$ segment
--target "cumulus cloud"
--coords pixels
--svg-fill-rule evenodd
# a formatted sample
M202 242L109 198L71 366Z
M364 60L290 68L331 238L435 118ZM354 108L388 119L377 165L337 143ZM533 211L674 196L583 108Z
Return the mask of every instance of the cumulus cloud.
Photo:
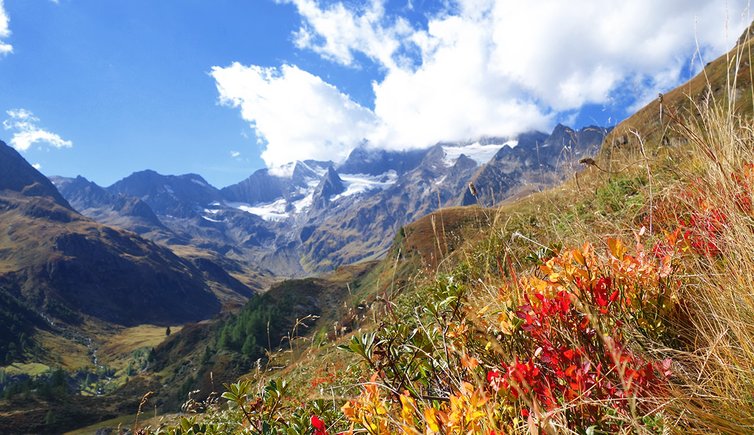
M257 66L243 66L237 62L228 67L213 67L211 75L215 79L221 102L240 109L242 117L252 123L260 140L267 145L261 156L268 166L278 166L291 161L311 158L324 160L345 158L350 151L373 127L375 120L372 112L356 103L336 88L318 77L291 65L284 65L279 68L265 68Z
M318 53L322 58L349 67L359 67L357 59L366 59L382 68L382 76L373 82L374 108L362 107L319 78L288 64L276 69L237 65L212 69L223 101L241 108L243 117L252 123L265 142L265 161L322 157L336 159L365 139L373 146L387 148L425 147L442 140L462 140L484 136L507 136L533 129L546 129L556 121L574 117L585 104L602 105L617 111L636 109L657 95L680 84L688 74L731 47L749 21L746 0L712 2L705 0L640 0L572 1L548 0L532 3L509 0L449 0L444 8L429 15L424 26L386 10L384 0L373 0L360 7L350 2L326 3L315 0L280 0L294 5L301 17L301 26L293 35L297 47ZM319 104L313 108L300 107L304 100L292 98L297 93ZM342 119L358 122L332 122L334 112ZM295 150L296 154L286 156L285 150ZM220 76L225 70L231 78Z
M488 19L494 31L490 42L492 73L503 79L516 83L548 107L558 111L577 109L587 103L605 104L613 101L617 88L628 86L636 100L646 100L646 94L656 97L658 91L674 87L684 79L682 72L698 49L702 58L709 60L730 48L740 32L749 22L748 16L740 13L746 9L747 1L713 2L702 0L672 0L657 2L650 0L593 2L586 0L567 2L548 0L540 2L534 7L519 2L505 1L496 3ZM617 103L635 103L629 100ZM697 62L697 69L704 64Z
M301 27L295 34L295 43L300 48L309 48L326 58L347 66L353 66L355 53L359 52L391 68L396 66L394 56L401 46L400 40L411 35L413 30L406 18L396 17L389 24L382 1L374 1L356 11L350 10L340 2L323 8L314 0L288 0L296 6L301 16L305 19Z
M35 164L30 165L34 168L39 171L40 169L41 171L42 165L39 163L33 163Z
M13 46L3 41L10 36L9 19L4 7L4 1L0 0L0 56L3 56L13 52Z
M55 148L70 148L74 144L69 140L65 140L57 134L41 128L37 124L41 121L32 112L24 109L14 109L6 111L8 118L2 122L5 129L12 133L10 143L17 151L26 151L35 143L48 146Z

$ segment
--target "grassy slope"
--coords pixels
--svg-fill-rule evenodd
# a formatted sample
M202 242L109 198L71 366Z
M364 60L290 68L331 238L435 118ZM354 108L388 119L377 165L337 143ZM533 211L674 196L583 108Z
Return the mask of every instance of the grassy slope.
M398 340L401 327L440 328L484 325L491 313L506 312L505 291L520 275L537 274L537 264L563 247L577 247L589 241L600 251L609 251L606 240L617 237L631 243L641 228L653 225L643 236L646 246L661 246L665 239L661 229L672 230L673 221L711 210L723 210L727 217L724 226L713 230L715 237L725 237L725 257L685 254L678 266L680 288L676 296L683 302L662 331L652 336L645 327L626 330L629 347L643 358L672 356L674 373L666 392L648 400L657 408L613 416L614 422L594 424L628 432L651 432L664 425L666 429L702 433L742 433L752 429L753 330L754 302L750 296L752 270L750 224L735 195L740 184L732 174L747 173L743 163L754 161L754 139L748 126L751 114L750 46L749 42L707 66L704 72L684 86L663 96L662 105L657 100L617 127L593 165L558 187L505 204L496 210L465 208L439 211L407 227L379 268L379 278L371 280L369 293L383 295L369 304L363 331L333 341L343 345L373 328L383 340ZM279 356L286 366L282 372L252 374L260 383L280 375L292 382L295 400L326 398L341 405L344 398L353 398L366 413L362 399L382 401L387 413L360 414L388 427L407 429L400 405L390 401L388 388L379 396L369 396L368 380L373 371L352 354L342 354L327 342L291 358ZM462 341L439 347L459 359L444 371L435 389L467 401L474 395L458 386L468 381L488 392L489 386L472 377L463 356L470 354L487 370L492 362L509 359L511 354L483 351L485 338L471 334ZM511 416L506 430L557 432L575 431L578 414L566 407L547 413L532 408L532 402L515 403L512 411L527 410L532 417ZM416 312L431 305L450 288L463 288L460 317L429 320ZM449 423L449 419L433 421L426 414L428 407L449 411L442 402L424 399L408 408L417 428ZM332 429L349 427L341 413L306 407L308 413L320 412ZM500 396L480 408L490 421L502 418L494 406ZM380 384L390 386L397 379L383 371ZM703 202L692 197L697 189L705 193ZM599 413L604 404L590 410ZM586 401L577 406L596 406ZM499 428L496 422L486 428Z

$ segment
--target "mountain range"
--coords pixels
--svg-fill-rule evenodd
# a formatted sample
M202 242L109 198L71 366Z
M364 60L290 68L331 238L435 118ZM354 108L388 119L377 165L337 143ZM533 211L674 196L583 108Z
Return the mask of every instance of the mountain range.
M337 164L330 161L295 161L276 169L260 169L239 183L218 190L197 174L162 175L150 170L136 172L108 187L101 187L83 178L50 177L61 194L77 211L101 223L121 227L168 246L196 246L275 276L298 277L333 269L341 265L378 257L385 252L400 227L441 207L464 205L491 206L505 199L551 186L576 170L579 158L594 155L609 130L598 127L587 127L577 131L559 124L552 133L531 132L512 138L487 138L466 142L441 143L424 150L391 151L360 146L353 150L344 162ZM468 187L470 182L475 185L475 195Z
M78 213L51 182L25 161L19 153L0 141L0 219L4 223L0 238L0 295L4 306L20 306L41 324L53 328L57 323L78 324L88 319L128 326L146 323L159 324L172 324L205 319L220 312L224 304L240 304L261 288L245 284L231 275L235 270L240 275L246 274L228 260L194 250L196 255L178 255L173 250L120 227L168 232L148 205L135 198L111 195L95 185L80 178L72 180L81 196L71 200L80 207L85 195L88 201L110 204L109 215L117 225L105 225Z

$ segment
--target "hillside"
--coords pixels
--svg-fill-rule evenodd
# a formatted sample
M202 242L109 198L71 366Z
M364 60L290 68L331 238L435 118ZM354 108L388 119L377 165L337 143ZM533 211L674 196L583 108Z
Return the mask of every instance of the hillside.
M49 180L36 170L13 149L0 141L0 219L4 225L0 237L0 358L0 388L7 399L28 391L47 391L46 378L57 385L49 395L32 395L20 409L14 401L0 403L0 428L23 428L23 421L41 422L38 414L48 407L44 399L70 393L71 406L56 402L54 411L73 425L77 421L95 421L103 415L113 415L129 398L107 399L100 402L79 395L99 395L118 386L135 370L131 366L144 363L143 351L149 342L106 357L98 356L98 351L108 340L125 335L130 328L147 324L163 338L166 327L208 319L227 309L234 309L243 304L264 281L253 283L254 277L238 265L195 248L182 251L181 256L132 232L98 223L77 213ZM141 216L148 220L154 216L147 213Z
M50 182L27 163L16 151L1 142L3 166L10 168L0 176L3 189L0 193L0 215L7 228L0 237L0 272L4 290L51 320L74 324L82 320L80 315L125 325L145 323L170 324L206 318L219 311L220 305L204 282L200 271L168 250L124 231L103 226L81 216L72 209Z
M493 209L470 207L438 211L400 230L387 258L379 264L387 279L371 286L373 296L362 306L365 321L359 330L342 338L333 336L289 357L284 350L269 359L286 364L280 371L252 370L202 415L179 418L184 425L197 420L207 430L272 430L318 434L345 431L372 433L749 433L754 428L752 342L752 285L751 220L754 197L754 137L751 130L750 40L744 38L732 52L710 63L698 77L645 108L616 127L593 162L585 161L584 170L555 188L509 201Z

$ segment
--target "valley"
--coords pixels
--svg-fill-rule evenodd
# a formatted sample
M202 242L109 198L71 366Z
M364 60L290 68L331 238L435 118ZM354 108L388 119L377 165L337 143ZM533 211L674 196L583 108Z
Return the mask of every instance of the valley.
M21 101L3 79L44 86L26 57L30 51L29 28L45 35L60 26L75 35L97 22L95 34L113 38L105 56L94 50L101 40L79 36L65 51L78 54L76 65L48 62L68 82L41 96L25 90L44 110L8 108L0 140L0 434L316 434L741 434L754 432L754 131L753 23L732 43L726 38L714 37L695 13L719 18L709 5L624 6L547 5L541 11L500 2L426 4L289 2L234 4L248 22L234 23L224 5L183 5L179 15L167 2L115 20L134 5L113 5L113 18L94 7L56 1L44 6L75 23L64 28L46 14L50 27L30 26L33 5L0 1L0 95ZM74 174L42 153L69 152L79 163ZM232 36L249 44L248 59L231 50ZM682 31L692 14L698 34ZM201 80L213 80L216 89L199 89ZM94 143L104 130L112 143ZM103 171L130 168L108 179ZM156 11L174 21L154 21ZM208 30L222 22L223 35ZM201 78L176 73L188 68ZM95 98L98 89L118 90Z

